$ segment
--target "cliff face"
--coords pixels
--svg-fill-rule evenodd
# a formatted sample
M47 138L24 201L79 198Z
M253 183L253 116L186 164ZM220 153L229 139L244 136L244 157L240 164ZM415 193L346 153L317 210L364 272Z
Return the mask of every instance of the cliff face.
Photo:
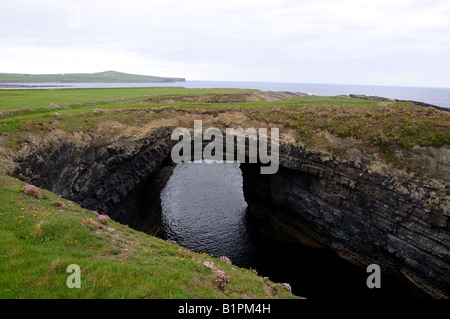
M136 229L155 234L159 233L160 215L160 203L159 194L170 177L173 166L168 162L170 153L170 136L171 130L167 128L161 128L142 138L123 138L110 142L88 138L80 143L67 139L53 141L42 147L37 144L27 151L28 155L24 158L18 160L20 164L17 172L25 173L31 182L74 201L86 208L107 214L113 219Z
M260 175L256 169L250 165L243 166L244 182L244 193L251 212L264 222L274 225L290 240L297 240L315 247L324 246L331 247L342 257L364 267L372 263L379 264L384 271L394 274L401 274L431 295L437 297L448 297L450 284L450 231L448 223L449 209L447 200L445 204L436 194L442 191L442 186L410 177L397 171L378 166L372 161L372 165L342 160L303 148L285 145L280 150L280 170L274 175Z
M257 164L241 164L244 178L244 195L249 205L250 211L257 219L276 226L286 239L300 241L315 247L330 247L344 258L364 267L372 263L378 263L384 271L402 275L432 296L441 298L450 296L450 254L449 197L444 194L445 180L425 180L388 168L375 158L354 150L352 159L343 160L324 152L308 149L297 143L283 142L280 146L280 169L275 175L261 175ZM170 176L173 165L170 159L170 151L173 143L170 139L172 128L160 127L141 137L129 136L112 141L88 139L81 143L62 138L47 144L32 145L15 159L19 166L15 174L21 173L27 176L31 183L50 190L79 203L86 208L109 214L114 220L157 235L160 217L159 194Z

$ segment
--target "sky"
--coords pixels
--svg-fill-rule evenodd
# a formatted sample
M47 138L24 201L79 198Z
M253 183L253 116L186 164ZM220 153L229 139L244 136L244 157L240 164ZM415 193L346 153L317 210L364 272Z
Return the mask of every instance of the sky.
M1 0L0 5L0 73L88 73L112 70L138 74L186 78L192 80L315 83L440 87L450 88L450 0L425 0L226 0L133 0L121 1L89 0L85 1L47 0L34 1L22 0L9 1Z

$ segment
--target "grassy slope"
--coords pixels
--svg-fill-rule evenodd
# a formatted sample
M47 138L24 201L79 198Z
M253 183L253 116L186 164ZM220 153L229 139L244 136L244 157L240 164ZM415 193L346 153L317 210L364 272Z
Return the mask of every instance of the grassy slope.
M244 270L217 261L213 261L232 278L226 294L213 286L214 275L201 262L212 257L190 253L190 257L177 246L135 231L111 221L109 225L97 229L82 223L88 218L96 218L95 214L65 201L67 207L61 211L50 203L58 196L44 191L46 198L38 200L23 194L22 188L26 183L0 174L0 234L2 241L0 248L0 298L31 297L62 297L131 298L138 297L161 298L213 298L250 296L258 298L291 296L283 287L269 288L264 279ZM128 125L141 125L159 118L167 118L181 112L216 114L233 110L238 110L257 120L269 123L282 123L296 130L307 144L320 146L339 153L335 145L327 145L321 133L328 132L336 136L352 138L360 142L360 146L389 158L394 147L409 148L415 145L441 147L450 145L449 115L443 112L406 103L380 104L376 101L328 97L299 97L291 100L271 102L221 103L176 102L177 97L186 95L243 93L244 90L163 88L138 88L134 89L20 90L0 91L0 139L7 154L27 141L25 133L43 134L54 127L71 132L80 131L94 134L101 120L112 120ZM78 263L82 270L82 289L68 289L65 285L67 264ZM157 104L157 98L172 98L176 101L170 104ZM99 115L92 112L96 108L103 110ZM55 104L64 106L56 109L52 108Z
M176 245L134 230L110 220L107 225L87 223L89 218L98 221L97 213L86 210L43 189L43 199L37 199L23 193L26 183L10 177L0 175L0 234L2 241L0 248L0 298L241 298L245 296L253 298L294 298L284 286L269 287L272 283L248 270L229 265L207 255L190 252ZM216 266L230 276L230 283L224 292L216 287L213 283L216 278L212 271L202 264L205 260L213 261ZM81 289L69 289L66 285L67 278L70 274L65 271L70 264L78 264L81 269ZM53 206L51 201L61 201L65 204L64 208Z
M0 73L0 82L28 82L35 83L58 82L66 83L89 82L105 82L103 83L118 82L125 83L129 82L133 83L144 82L164 82L169 81L173 82L176 80L184 80L180 78L172 78L140 75L130 74L113 71L105 71L107 72L89 73L59 74L35 74L31 75L8 73Z

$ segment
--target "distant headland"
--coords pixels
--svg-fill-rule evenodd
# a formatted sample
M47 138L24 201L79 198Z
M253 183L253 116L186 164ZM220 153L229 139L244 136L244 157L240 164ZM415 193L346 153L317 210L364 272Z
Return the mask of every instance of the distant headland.
M44 74L30 74L8 73L0 73L0 82L19 83L87 83L164 83L185 82L185 78L179 78L165 77L141 75L131 74L114 71L104 71L106 72L90 73Z

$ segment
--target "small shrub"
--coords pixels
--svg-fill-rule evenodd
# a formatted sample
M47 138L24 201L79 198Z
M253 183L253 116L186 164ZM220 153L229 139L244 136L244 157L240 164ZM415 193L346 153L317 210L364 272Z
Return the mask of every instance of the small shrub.
M280 286L284 287L290 291L288 292L292 292L291 286L287 283L283 283L279 284L280 283L275 283L270 285L271 288L275 288L276 286Z
M64 202L60 200L55 200L57 201L52 201L52 205L56 207L65 208L65 206Z

